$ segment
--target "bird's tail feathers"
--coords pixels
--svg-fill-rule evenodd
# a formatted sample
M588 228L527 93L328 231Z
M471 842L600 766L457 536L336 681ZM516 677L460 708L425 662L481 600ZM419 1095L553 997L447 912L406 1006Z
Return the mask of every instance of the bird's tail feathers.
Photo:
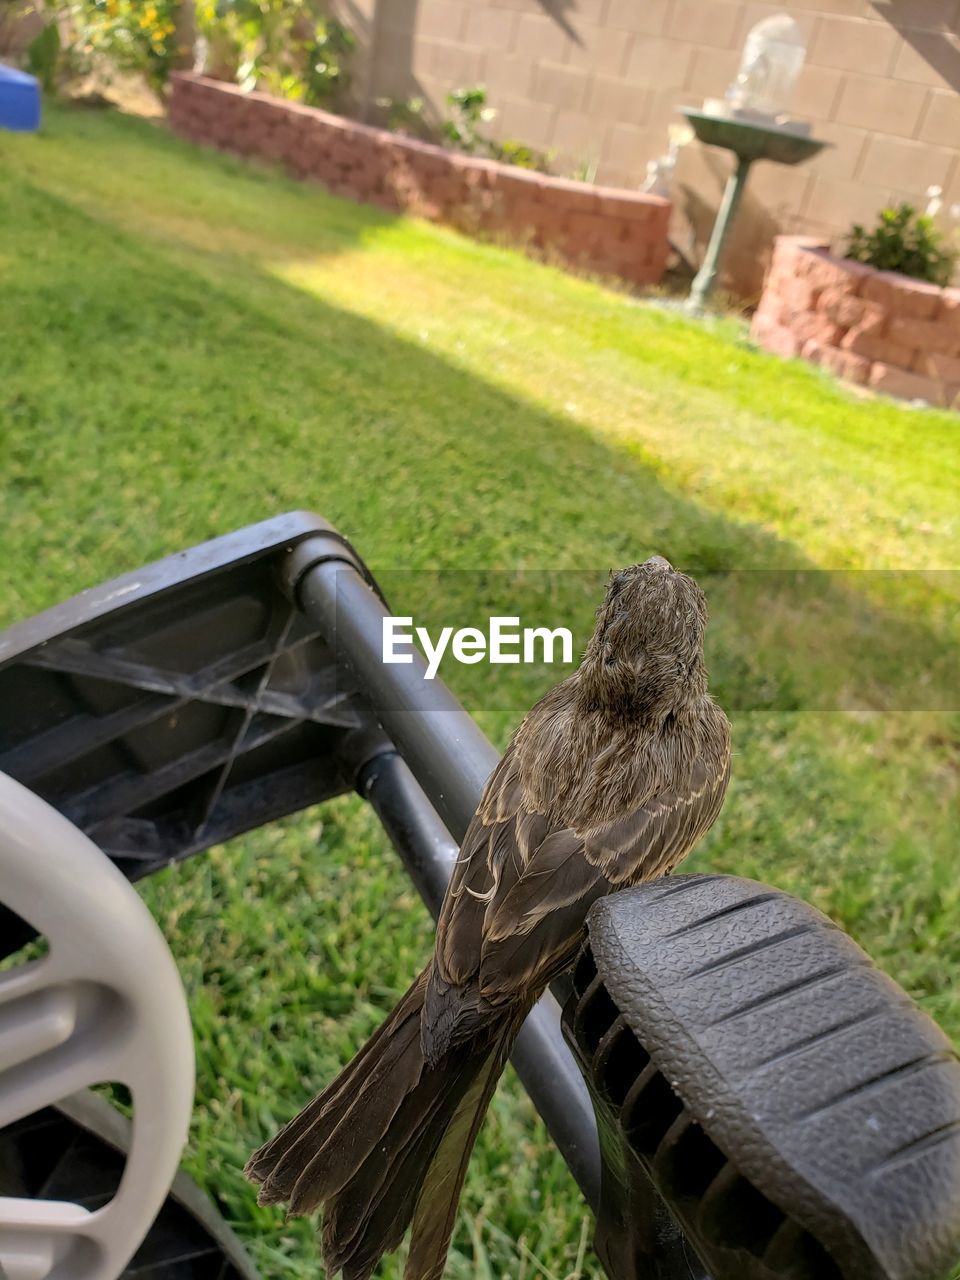
M425 1063L420 1042L420 1021L427 975L420 976L384 1023L338 1078L269 1142L252 1155L244 1172L260 1186L259 1203L288 1202L290 1214L308 1213L323 1206L323 1256L330 1276L342 1269L344 1280L368 1280L383 1253L396 1249L412 1219L415 1231L404 1280L436 1280L442 1274L470 1152L518 1027L516 1017L506 1014L479 1043L456 1045L433 1066Z
M456 1213L471 1153L481 1124L511 1048L516 1028L508 1026L480 1066L449 1122L421 1185L413 1218L411 1245L403 1280L441 1280L456 1218Z
M266 1205L287 1201L291 1215L311 1212L349 1178L388 1125L403 1098L418 1081L421 1055L409 1050L419 1042L419 1016L422 1005L424 980L421 974L382 1025L335 1080L272 1139L251 1156L243 1172L260 1186L258 1203Z

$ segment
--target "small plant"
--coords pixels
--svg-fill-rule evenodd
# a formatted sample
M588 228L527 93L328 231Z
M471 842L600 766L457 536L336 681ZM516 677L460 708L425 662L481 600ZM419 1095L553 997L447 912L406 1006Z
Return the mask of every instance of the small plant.
M375 104L387 129L391 131L425 140L433 140L434 132L426 117L426 105L423 97L412 97L405 99L398 99L390 97L379 97Z
M489 153L492 143L481 132L481 127L496 118L496 110L487 105L487 91L482 85L451 91L447 96L447 102L454 113L442 122L441 131L444 137L458 149L469 154Z
M551 156L515 139L506 139L502 143L485 135L482 127L496 118L496 110L488 105L486 89L482 85L453 91L446 96L453 113L441 123L440 129L444 138L456 148L469 154L481 154L504 163L548 173Z
M571 175L574 180L590 184L595 184L600 163L598 155L590 155L582 158L575 166Z
M493 143L493 154L496 159L515 166L547 173L550 169L553 153L540 151L514 139L507 139L500 143Z
M941 286L949 284L958 258L958 251L946 244L944 235L929 214L920 214L907 202L884 209L875 228L868 233L862 225L855 224L849 235L845 257L883 270L896 272Z

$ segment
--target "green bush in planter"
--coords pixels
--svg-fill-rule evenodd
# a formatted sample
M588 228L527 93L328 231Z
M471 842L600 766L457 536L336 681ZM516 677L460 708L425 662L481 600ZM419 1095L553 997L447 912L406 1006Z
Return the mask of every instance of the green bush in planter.
M908 202L902 204L882 210L876 227L868 233L862 225L855 224L849 234L846 257L882 270L896 272L941 286L949 285L959 252L946 243L944 234L929 215L919 214Z

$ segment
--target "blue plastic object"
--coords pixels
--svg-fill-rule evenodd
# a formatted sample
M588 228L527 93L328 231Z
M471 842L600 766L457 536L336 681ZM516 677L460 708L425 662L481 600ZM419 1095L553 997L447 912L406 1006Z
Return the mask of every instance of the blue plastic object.
M20 132L30 132L39 129L41 110L41 99L39 82L35 77L14 68L0 64L0 128Z

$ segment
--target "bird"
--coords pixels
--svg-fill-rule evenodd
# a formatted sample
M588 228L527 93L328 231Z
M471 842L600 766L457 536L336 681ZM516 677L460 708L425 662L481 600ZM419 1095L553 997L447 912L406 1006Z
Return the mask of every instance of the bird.
M336 1079L248 1160L244 1173L259 1186L259 1204L287 1203L290 1216L321 1212L321 1247L327 1276L369 1280L383 1255L396 1249L412 1225L404 1280L439 1280L443 1273L469 1158L485 1112L523 1021L548 984L573 963L585 939L587 914L595 901L613 892L670 873L713 824L721 809L730 776L730 732L727 718L709 694L703 648L708 606L698 584L660 555L611 574L580 667L541 698L521 722L485 787L463 841L442 906L432 958L387 1018Z

